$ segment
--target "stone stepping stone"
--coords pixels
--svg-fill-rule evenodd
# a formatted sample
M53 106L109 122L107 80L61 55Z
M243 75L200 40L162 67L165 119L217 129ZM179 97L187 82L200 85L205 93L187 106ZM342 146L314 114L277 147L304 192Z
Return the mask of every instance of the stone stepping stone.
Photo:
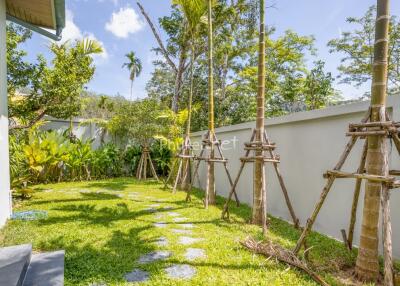
M190 228L191 229L195 227L193 224L189 223L183 223L185 224L180 224L178 225L184 228Z
M167 206L162 208L165 210L171 210L174 208L171 206Z
M165 228L167 226L166 222L156 222L158 223L154 223L153 225L158 228Z
M201 241L204 239L190 237L186 236L183 236L179 237L179 244L184 245L190 245L197 242Z
M167 276L171 278L184 279L191 279L196 273L196 269L186 264L178 265L180 264L175 264L165 269Z
M191 230L183 229L172 229L171 231L175 233L182 234L190 234L188 235L192 234L192 231Z
M159 219L163 218L163 215L161 214L156 214L155 217L155 219L159 220Z
M106 286L108 285L104 282L97 282L89 284L89 286Z
M183 217L175 217L177 218L173 218L173 222L182 222L188 219L189 218Z
M167 200L163 199L158 199L154 201L160 203L162 202L165 202Z
M156 208L154 207L160 207L160 204L153 204L148 207Z
M154 208L147 208L143 210L147 212L154 213L158 211Z
M170 257L173 254L169 251L154 251L140 257L138 261L138 263L143 264L154 262L158 260L164 260Z
M168 212L167 214L170 216L175 217L180 216L180 214L175 212Z
M91 193L91 191L85 190L81 190L80 193L83 194Z
M168 245L168 241L166 237L160 237L156 240L156 244L159 246L166 246Z
M188 248L186 251L185 255L184 255L187 260L192 261L201 258L206 258L205 250L204 249L196 248Z
M125 277L126 281L129 282L143 282L148 281L150 276L148 272L137 268L136 268L131 272L126 274Z

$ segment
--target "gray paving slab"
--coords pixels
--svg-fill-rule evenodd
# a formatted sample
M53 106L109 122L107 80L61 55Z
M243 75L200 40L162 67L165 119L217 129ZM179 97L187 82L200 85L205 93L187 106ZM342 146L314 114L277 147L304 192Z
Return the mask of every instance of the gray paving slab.
M149 280L150 276L148 272L137 268L135 269L133 269L133 271L129 273L125 274L125 278L127 282L144 282L148 280Z
M154 262L160 260L164 260L171 256L173 254L169 251L155 251L141 256L138 261L140 264L144 264Z
M191 279L196 273L196 269L193 267L189 265L185 264L175 264L165 269L167 276L171 278L184 279Z
M186 253L184 255L187 260L192 261L197 259L206 258L205 250L200 248L188 248L186 251Z

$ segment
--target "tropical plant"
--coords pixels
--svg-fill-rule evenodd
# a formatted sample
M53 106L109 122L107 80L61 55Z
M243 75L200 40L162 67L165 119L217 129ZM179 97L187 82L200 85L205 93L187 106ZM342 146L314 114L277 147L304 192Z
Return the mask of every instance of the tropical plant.
M156 173L165 177L167 176L170 169L171 161L173 156L173 152L172 151L168 146L169 145L164 144L163 141L158 140L153 142L150 149L151 155L152 160L155 162Z
M131 83L131 88L130 86L131 92L131 98L130 98L132 101L133 87L133 83L135 79L139 76L142 70L142 64L140 59L136 57L135 53L132 51L125 55L125 56L128 60L128 62L124 63L122 66L122 68L126 67L129 71L129 76Z
M259 1L260 18L259 47L258 74L257 108L257 113L255 135L255 141L260 142L264 142L265 108L265 77L266 73L265 62L265 4L264 0ZM255 160L254 164L253 187L253 198L252 219L252 223L263 226L264 233L266 230L266 194L264 176L264 162L261 160ZM255 157L262 157L263 153L262 151L255 151Z
M139 161L142 154L142 147L139 145L129 145L125 150L123 154L124 165L126 166L127 172L130 175L134 175L136 170L138 166Z
M21 69L20 72L12 67L8 72L9 96L9 114L11 125L10 130L29 128L39 121L46 115L64 119L70 118L79 114L80 106L80 95L85 85L92 79L95 70L92 55L102 52L100 45L95 41L88 39L72 43L68 42L59 45L54 43L50 45L50 50L54 57L49 65L43 56L38 56L38 63L34 64L26 63L23 60L24 53L18 53L18 44L21 44L27 37L20 30L9 28L10 41L14 41L9 46L8 55L10 62L10 66L15 66ZM24 89L24 94L17 93L17 89Z
M357 276L363 281L369 281L376 282L379 277L379 252L378 248L379 242L379 222L381 199L381 195L388 196L389 191L385 184L367 180L365 187L363 215L362 219L360 241L355 271ZM389 36L389 0L382 0L378 2L375 26L375 39L372 80L371 109L370 122L381 122L386 121L385 114L386 110L388 58ZM385 136L368 136L367 141L368 146L366 158L366 173L372 175L383 176L387 176L389 172L388 167L388 155L387 144ZM385 285L393 285L393 277L385 277ZM386 229L383 234L387 235ZM387 267L394 267L391 264Z

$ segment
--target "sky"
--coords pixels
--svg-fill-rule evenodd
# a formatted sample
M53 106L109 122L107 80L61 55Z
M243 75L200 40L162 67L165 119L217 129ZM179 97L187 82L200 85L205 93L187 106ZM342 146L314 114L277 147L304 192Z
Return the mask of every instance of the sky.
M145 87L154 69L152 61L158 57L152 50L157 44L151 31L136 5L136 1L120 0L66 0L66 27L63 32L63 41L79 39L86 37L99 41L103 48L104 52L94 58L96 70L93 80L88 84L88 90L113 96L118 94L130 99L130 83L128 70L122 68L127 53L133 50L143 63L143 72L133 83L133 98L142 98L146 97ZM342 31L348 31L352 28L345 22L348 16L362 16L370 5L376 4L376 0L337 0L333 1L315 0L266 0L266 6L275 3L275 7L266 10L266 23L270 26L274 26L277 30L276 36L280 35L286 30L291 29L301 35L313 35L316 40L315 45L318 52L317 58L326 62L326 70L336 76L338 74L337 67L340 63L341 54L330 54L326 44L331 39L339 37ZM43 54L46 58L51 59L48 48L51 41L35 33L32 38L21 47L28 52L28 60L34 61L38 54ZM141 0L142 4L154 23L158 25L158 18L169 14L171 0ZM359 89L346 85L335 83L335 87L342 92L343 97L347 99L358 98L369 89L368 84ZM400 16L400 1L391 1L391 14ZM162 38L166 39L165 34L160 31ZM315 58L309 58L307 62L311 63Z

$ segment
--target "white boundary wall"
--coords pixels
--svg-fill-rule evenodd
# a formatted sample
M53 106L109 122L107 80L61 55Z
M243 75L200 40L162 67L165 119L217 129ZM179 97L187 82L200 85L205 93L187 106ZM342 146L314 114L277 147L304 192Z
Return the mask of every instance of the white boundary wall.
M0 0L0 227L4 225L4 224L11 214L11 199L10 188L9 157L8 153L9 148L8 135L8 104L7 91L6 56L6 5L5 0Z
M322 176L324 172L333 168L339 159L349 138L345 136L349 123L358 123L369 107L369 102L362 102L348 105L338 106L320 110L296 113L286 116L266 120L266 129L271 140L277 144L277 153L282 157L280 166L296 214L304 225L314 208L326 181ZM334 238L341 239L340 229L348 229L355 179L337 179L322 208L313 229ZM249 141L255 122L250 122L237 125L223 127L216 129L216 136L223 142L224 150L224 156L229 159L228 167L234 179L237 174L240 164L239 158L244 156L243 143ZM290 217L272 165L267 165L267 200L268 214L290 221ZM391 199L391 210L393 237L393 249L395 257L400 258L400 190L394 188ZM252 167L249 163L243 173L237 187L237 192L241 202L251 205L252 199ZM216 187L218 194L226 197L230 189L229 183L222 166L216 163ZM362 145L364 140L360 140L353 150L342 170L356 172L360 160ZM400 121L400 96L388 97L388 108L393 120ZM364 192L360 196L355 233L355 244L358 244ZM400 170L400 158L394 146L389 146L390 150L391 168ZM206 166L203 161L199 170L201 182L201 188L205 189L206 175ZM202 136L205 132L195 132L192 136L193 143L198 145Z

